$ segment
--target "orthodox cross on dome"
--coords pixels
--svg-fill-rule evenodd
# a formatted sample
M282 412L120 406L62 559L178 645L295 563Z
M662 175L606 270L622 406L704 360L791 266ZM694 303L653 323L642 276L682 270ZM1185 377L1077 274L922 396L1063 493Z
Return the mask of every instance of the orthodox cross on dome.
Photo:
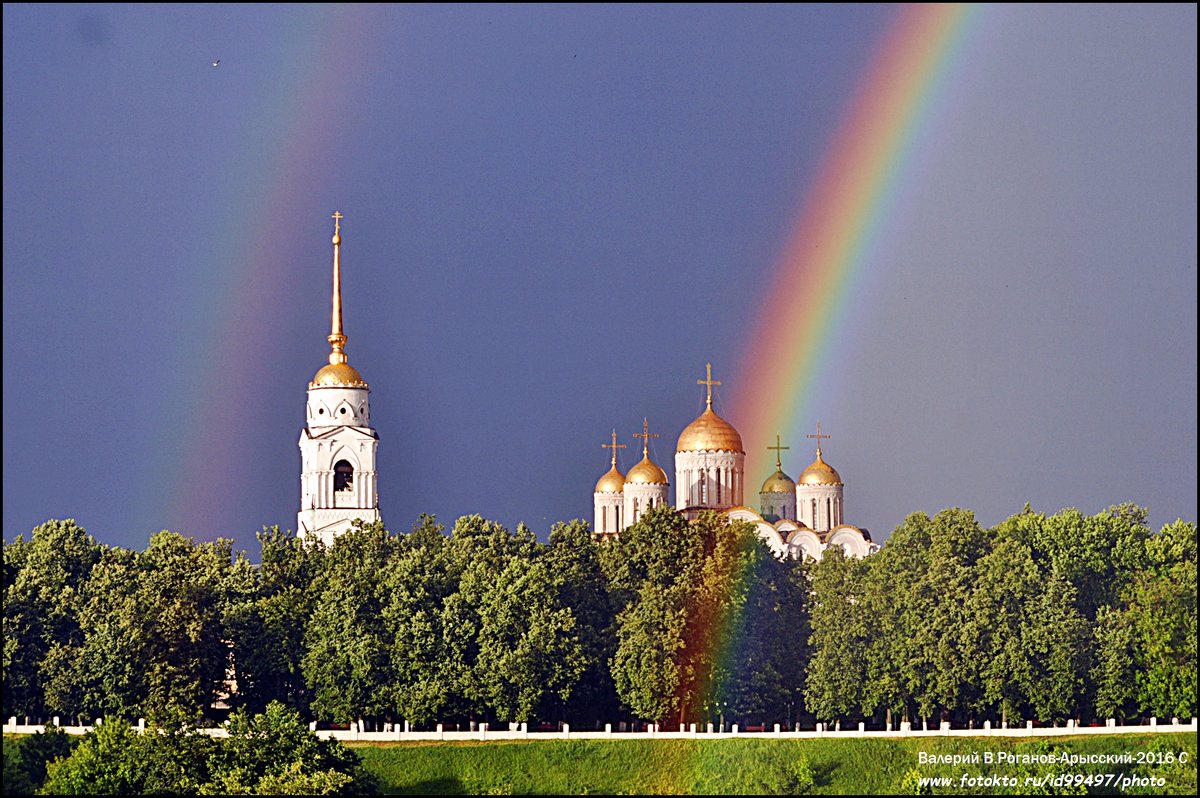
M602 444L602 448L608 448L612 449L612 465L615 469L616 465L617 449L622 448L627 448L627 445L623 444L617 444L617 434L614 429L612 432L612 444Z
M706 380L697 380L697 384L706 385L707 387L707 407L711 409L712 401L712 387L721 385L721 382L712 380L712 374L711 363L706 363Z
M815 438L817 441L817 457L820 458L821 454L821 446L820 442L822 438L827 439L832 437L828 435L822 435L820 421L817 421L817 433L814 435L810 434L805 436L808 438Z
M643 433L633 433L633 437L642 437L644 441L643 451L644 457L648 457L648 440L651 438L657 438L661 436L656 433L648 433L648 421L644 417ZM615 456L615 449L614 451L614 458Z
M327 337L331 347L329 358L330 364L347 363L347 358L343 351L347 339L342 330L342 307L340 289L340 221L343 217L339 212L335 212L332 217L335 221L335 231L332 242L334 248L333 261L333 302L331 324L331 334Z
M781 459L780 455L782 450L790 450L790 447L785 447L780 445L780 440L781 436L777 433L777 442L775 446L767 446L768 450L776 450L777 454L777 470L781 472Z

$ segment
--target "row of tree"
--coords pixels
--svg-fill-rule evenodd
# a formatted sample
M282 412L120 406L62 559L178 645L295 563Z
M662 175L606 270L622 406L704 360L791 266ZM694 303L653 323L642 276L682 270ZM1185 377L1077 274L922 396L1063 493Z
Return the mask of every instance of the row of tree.
M1194 715L1196 711L1196 525L1178 521L1151 535L1142 509L1124 504L1092 517L1068 509L1050 517L1027 510L988 530L962 509L908 517L876 556L848 560L833 546L820 563L775 559L750 525L707 515L690 524L669 508L656 508L614 541L597 542L584 522L558 524L544 545L523 525L514 532L478 516L461 517L449 535L425 515L407 534L391 534L380 523L360 525L326 548L272 528L259 534L261 554L256 564L225 540L198 543L168 531L156 534L142 552L100 545L73 521L51 521L4 548L4 716L125 717L211 716L221 701L259 713L275 700L311 718L341 722L568 721L579 726L622 717L665 723L947 718L963 721Z

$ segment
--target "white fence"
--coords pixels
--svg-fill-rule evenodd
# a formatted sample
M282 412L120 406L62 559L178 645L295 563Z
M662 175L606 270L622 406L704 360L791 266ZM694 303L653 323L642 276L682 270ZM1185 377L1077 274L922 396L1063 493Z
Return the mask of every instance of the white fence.
M954 728L946 721L936 728L913 728L911 723L902 723L896 730L867 730L861 722L856 729L826 728L822 723L810 730L782 730L778 723L770 730L740 730L736 724L728 731L717 731L711 723L702 728L693 723L685 730L659 730L652 724L644 731L625 731L626 724L619 724L615 732L612 724L606 724L603 731L573 731L565 723L559 730L530 732L526 724L508 724L509 728L492 730L484 723L469 731L446 730L439 723L434 731L410 731L407 724L391 724L382 731L361 731L357 723L344 730L316 730L316 724L309 724L318 737L347 741L379 742L396 741L470 741L596 739L618 740L637 739L787 739L967 736L1038 737L1102 734L1197 732L1197 718L1193 717L1187 723L1173 717L1170 723L1159 723L1157 718L1150 718L1149 724L1118 726L1112 718L1103 726L1078 726L1070 719L1065 726L1034 726L1032 720L1021 726L994 726L987 720L982 728ZM10 717L3 727L3 734L33 734L45 731L45 725L19 724L16 717ZM79 735L91 732L95 726L60 726L65 733ZM213 737L227 737L227 730L219 727L198 730ZM139 731L146 728L145 720L136 724Z

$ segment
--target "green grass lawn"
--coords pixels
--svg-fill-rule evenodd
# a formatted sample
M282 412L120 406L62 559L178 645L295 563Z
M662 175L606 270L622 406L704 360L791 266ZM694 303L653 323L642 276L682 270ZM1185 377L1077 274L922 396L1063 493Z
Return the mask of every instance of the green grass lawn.
M933 792L952 794L1011 794L1016 790L958 787L960 776L1009 776L1112 773L1164 779L1165 787L1125 789L1124 794L1197 794L1196 737L1189 734L1076 736L1046 739L950 738L827 740L582 740L576 741L350 744L379 779L381 792L388 794L688 794L783 793L805 785L805 776L798 776L797 762L806 761L814 794L895 794L903 792L914 775L953 778L956 786ZM1009 765L992 764L918 765L919 754L1030 753L1050 750L1080 754L1153 754L1155 764ZM1090 790L1104 795L1122 792L1115 786ZM1164 762L1182 752L1187 756L1186 764Z

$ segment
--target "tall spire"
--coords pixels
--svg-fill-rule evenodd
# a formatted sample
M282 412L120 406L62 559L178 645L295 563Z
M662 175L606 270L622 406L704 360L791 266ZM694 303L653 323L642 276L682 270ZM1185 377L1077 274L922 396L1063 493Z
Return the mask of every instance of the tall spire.
M331 333L328 339L331 346L331 352L329 356L329 364L347 363L347 357L344 352L344 347L347 339L343 332L342 323L342 309L340 287L340 221L343 217L338 211L331 216L335 221L335 231L332 238L333 250L333 283Z

